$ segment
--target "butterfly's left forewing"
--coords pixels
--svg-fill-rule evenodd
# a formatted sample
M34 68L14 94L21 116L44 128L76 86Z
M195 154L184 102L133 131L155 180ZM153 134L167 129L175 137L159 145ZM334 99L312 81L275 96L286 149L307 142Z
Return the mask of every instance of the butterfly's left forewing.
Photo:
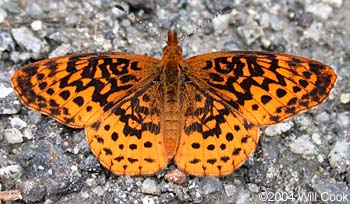
M326 65L316 61L302 57L284 54L265 52L233 51L223 51L199 55L185 60L187 67L184 72L186 76L199 86L205 89L214 97L221 99L235 111L242 115L251 122L258 125L265 125L274 124L284 120L302 111L318 105L326 99L336 80L336 75L332 68Z

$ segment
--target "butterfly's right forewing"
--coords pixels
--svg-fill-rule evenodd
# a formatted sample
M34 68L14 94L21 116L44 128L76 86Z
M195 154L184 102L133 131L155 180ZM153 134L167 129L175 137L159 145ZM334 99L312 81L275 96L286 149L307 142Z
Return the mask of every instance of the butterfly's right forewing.
M155 68L160 61L154 58L142 55L123 53L102 53L100 54L91 54L71 55L39 61L35 63L25 66L15 72L12 78L12 84L23 103L32 108L52 117L58 121L71 127L82 128L90 121L96 121L106 112L118 103L122 99L128 96L146 84L150 83L158 74Z

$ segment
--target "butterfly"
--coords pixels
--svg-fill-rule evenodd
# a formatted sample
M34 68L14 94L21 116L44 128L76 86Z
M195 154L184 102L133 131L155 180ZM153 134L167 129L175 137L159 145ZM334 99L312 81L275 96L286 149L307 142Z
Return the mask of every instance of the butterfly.
M256 148L259 138L259 127L275 124L320 104L327 98L336 80L336 74L330 66L304 57L271 52L239 51L225 51L213 52L183 59L182 52L175 30L169 30L167 44L163 49L163 55L161 60L145 55L120 52L69 55L40 61L21 67L13 74L12 85L23 104L52 118L63 124L73 128L85 128L86 138L91 150L105 168L118 175L141 175L154 174L164 169L172 159L180 170L191 175L207 175L220 176L229 174L243 164Z

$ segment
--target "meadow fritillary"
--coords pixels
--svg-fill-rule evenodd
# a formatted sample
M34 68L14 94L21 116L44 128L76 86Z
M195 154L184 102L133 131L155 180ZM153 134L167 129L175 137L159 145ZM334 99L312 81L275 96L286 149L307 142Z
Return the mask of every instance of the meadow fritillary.
M243 164L256 147L259 137L259 126L275 124L305 110L318 105L326 99L336 80L336 75L331 67L313 60L297 56L267 52L237 51L223 51L204 54L182 60L182 50L178 43L176 31L168 31L168 41L163 50L163 58L159 60L148 56L121 52L69 55L40 61L23 67L15 72L12 79L13 86L23 103L29 107L53 118L63 124L75 128L85 128L86 137L92 151L98 158L102 165L115 174L122 175L137 175L154 174L167 166L168 162L172 159L180 170L192 175L227 175Z

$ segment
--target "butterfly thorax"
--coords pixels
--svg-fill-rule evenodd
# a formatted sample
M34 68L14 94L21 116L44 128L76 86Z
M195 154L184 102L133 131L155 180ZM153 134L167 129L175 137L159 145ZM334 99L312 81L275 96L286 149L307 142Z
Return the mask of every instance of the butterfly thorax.
M181 48L178 44L176 33L175 31L168 31L168 39L167 46L163 50L163 57L161 63L162 68L161 79L161 85L163 105L162 110L162 122L163 120L162 129L164 140L165 148L167 152L168 158L172 158L176 152L179 136L180 138L181 123L180 119L181 113L181 94L182 72L180 68L180 64L182 61L182 52Z

